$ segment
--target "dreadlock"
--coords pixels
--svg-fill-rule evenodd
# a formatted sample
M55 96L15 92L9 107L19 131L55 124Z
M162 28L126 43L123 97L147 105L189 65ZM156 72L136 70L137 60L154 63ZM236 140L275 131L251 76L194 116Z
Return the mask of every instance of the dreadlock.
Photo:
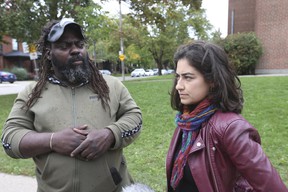
M37 43L37 50L42 53L42 55L39 66L40 70L39 71L39 78L37 83L30 94L29 95L28 100L25 105L27 108L27 110L31 108L37 101L41 96L42 91L44 88L49 76L51 76L53 73L52 65L50 61L47 57L48 56L51 45L51 43L47 41L47 38L52 26L59 22L60 21L54 20L49 22L43 27L41 35ZM109 92L109 88L107 84L102 75L97 68L93 63L91 59L89 57L88 61L90 70L92 71L92 77L89 82L89 86L91 86L92 90L97 94L101 100L101 101L102 106L105 110L107 106L109 110L110 108L108 102L110 101Z

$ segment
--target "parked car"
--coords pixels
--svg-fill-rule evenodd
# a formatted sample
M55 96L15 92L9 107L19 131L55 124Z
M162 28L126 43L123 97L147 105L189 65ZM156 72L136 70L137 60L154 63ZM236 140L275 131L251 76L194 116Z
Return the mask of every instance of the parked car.
M161 74L164 75L168 74L168 71L165 69L161 69ZM160 70L158 68L154 68L156 69L153 69L154 73L154 75L159 75L158 71Z
M145 72L145 76L153 76L154 74L153 70L151 69L147 69Z
M131 77L136 77L145 76L145 70L142 68L138 68L134 70L131 72Z
M98 70L102 73L101 74L111 75L111 72L108 70Z
M162 69L161 72L162 75L167 75L168 73L169 72L165 69Z
M5 82L7 82L14 83L17 79L16 75L12 73L4 71L0 71L0 83Z
M154 75L158 75L158 68L155 68L153 69Z
M167 70L168 74L172 74L176 72L172 69L169 69Z

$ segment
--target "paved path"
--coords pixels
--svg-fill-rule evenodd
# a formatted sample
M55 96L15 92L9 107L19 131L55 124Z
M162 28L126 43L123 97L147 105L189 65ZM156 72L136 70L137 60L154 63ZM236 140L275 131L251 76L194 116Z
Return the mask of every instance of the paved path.
M12 175L0 173L0 190L3 192L36 192L37 188L36 178L24 176L18 175Z
M6 95L19 93L21 91L30 83L34 81L15 81L14 83L4 82L3 81L0 85L0 95Z
M14 83L4 82L0 83L0 95L3 95L16 94L23 90L27 85L33 82L33 80L29 81L15 81ZM137 78L131 78L133 77L126 76L124 79L126 81L133 80ZM123 78L124 77L116 77L121 81L123 81ZM146 77L136 77L139 78L149 78L148 76Z

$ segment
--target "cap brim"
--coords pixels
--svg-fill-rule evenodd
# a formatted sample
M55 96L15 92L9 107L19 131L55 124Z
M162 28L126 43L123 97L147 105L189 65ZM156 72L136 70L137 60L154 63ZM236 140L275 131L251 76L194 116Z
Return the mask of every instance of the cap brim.
M63 23L60 22L55 24L51 29L48 35L47 41L48 39L48 41L53 43L60 39L60 38L63 34L65 29L68 25L73 25L77 27L83 38L84 40L84 37L81 26L78 24L72 21L67 21Z

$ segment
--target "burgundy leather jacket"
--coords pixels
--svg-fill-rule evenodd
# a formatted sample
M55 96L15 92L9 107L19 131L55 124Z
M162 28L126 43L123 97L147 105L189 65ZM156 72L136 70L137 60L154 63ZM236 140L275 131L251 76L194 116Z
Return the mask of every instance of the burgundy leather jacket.
M204 124L189 153L188 160L189 166L194 180L198 188L199 192L232 192L236 181L240 174L244 177L257 192L288 192L288 190L275 169L263 151L260 145L260 137L256 129L245 120L241 115L233 113L224 113L217 111L210 119L207 123ZM172 162L178 139L181 139L181 135L179 129L175 129L170 145L166 160L167 187L169 185L173 164ZM210 172L212 168L214 172Z

